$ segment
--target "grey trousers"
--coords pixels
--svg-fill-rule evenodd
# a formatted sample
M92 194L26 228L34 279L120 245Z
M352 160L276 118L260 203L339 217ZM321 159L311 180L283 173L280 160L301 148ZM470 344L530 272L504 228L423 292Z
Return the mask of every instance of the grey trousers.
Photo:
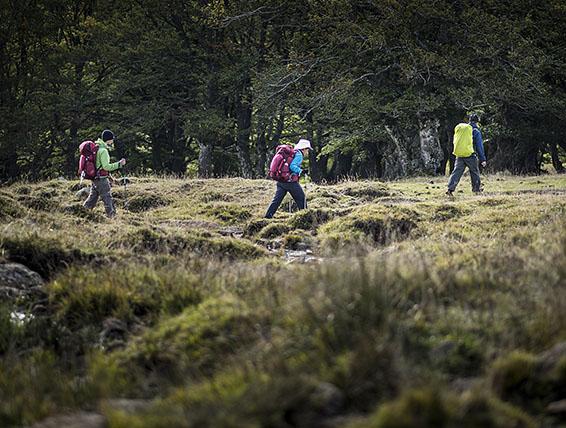
M83 206L88 209L93 209L98 201L99 195L104 203L107 217L114 217L116 213L111 193L111 189L110 184L108 178L100 178L92 180L92 184L90 192L88 197Z
M477 156L474 154L466 158L456 157L455 166L453 171L449 179L448 188L449 191L454 192L464 172L466 166L469 168L471 180L472 190L474 192L481 192L481 180L480 176L478 160Z

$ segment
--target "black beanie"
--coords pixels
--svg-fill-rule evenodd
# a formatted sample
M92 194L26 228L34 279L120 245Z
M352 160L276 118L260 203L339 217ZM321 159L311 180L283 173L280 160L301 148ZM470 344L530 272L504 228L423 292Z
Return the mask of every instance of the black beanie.
M112 131L108 130L104 130L102 133L101 137L103 141L104 142L115 139L114 138L114 135Z

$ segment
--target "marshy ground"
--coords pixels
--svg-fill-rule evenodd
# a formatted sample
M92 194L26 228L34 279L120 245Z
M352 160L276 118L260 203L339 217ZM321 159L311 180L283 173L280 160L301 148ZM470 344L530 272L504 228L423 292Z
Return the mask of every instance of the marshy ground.
M273 181L235 179L191 180L147 177L131 178L130 185L114 187L118 218L106 220L101 202L94 211L85 211L80 204L86 197L78 181L55 180L41 183L17 183L0 189L0 426L25 426L47 419L43 426L64 417L117 427L457 427L500 427L561 426L566 418L566 175L523 177L493 175L484 177L485 193L473 196L465 176L453 201L444 196L446 177L417 178L391 182L348 181L333 185L306 184L308 210L295 212L286 200L273 220L261 218L274 193Z

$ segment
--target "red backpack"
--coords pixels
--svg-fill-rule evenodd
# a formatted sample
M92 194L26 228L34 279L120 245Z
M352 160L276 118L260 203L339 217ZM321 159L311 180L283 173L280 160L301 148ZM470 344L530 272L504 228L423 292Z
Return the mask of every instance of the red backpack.
M298 181L298 175L292 175L290 169L290 165L295 155L296 151L289 145L280 145L276 147L276 152L270 163L269 173L269 177L277 181L283 182Z
M92 141L88 140L80 144L79 149L80 155L78 171L78 175L82 178L93 180L99 175L96 166L96 159L99 146Z

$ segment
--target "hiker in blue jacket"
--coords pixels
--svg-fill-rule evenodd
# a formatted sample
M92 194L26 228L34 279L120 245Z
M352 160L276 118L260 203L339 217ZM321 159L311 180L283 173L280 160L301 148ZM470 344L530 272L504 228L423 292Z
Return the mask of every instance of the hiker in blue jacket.
M478 126L479 118L476 114L471 114L467 123L461 123L456 126L454 136L454 149L453 153L456 157L455 167L449 179L446 195L452 197L455 190L464 172L466 165L470 171L472 190L475 194L481 192L481 181L478 161L484 168L486 165L486 158L484 150L482 134Z
M301 167L304 158L312 148L309 140L304 139L300 139L294 148L295 154L289 166L289 170L291 175L288 181L278 181L275 195L265 214L265 218L272 218L288 191L295 201L299 209L306 209L306 201L305 194L299 182L299 178L303 171Z

